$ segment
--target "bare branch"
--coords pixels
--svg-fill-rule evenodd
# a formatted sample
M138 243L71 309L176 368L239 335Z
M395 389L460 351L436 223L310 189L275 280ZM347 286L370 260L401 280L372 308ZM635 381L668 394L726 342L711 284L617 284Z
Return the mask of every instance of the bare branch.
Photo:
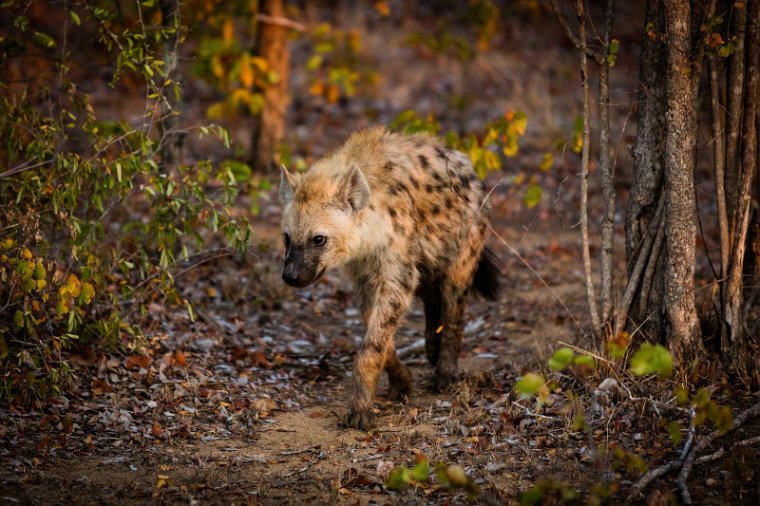
M583 0L575 0L576 13L578 17L580 38L580 64L583 100L583 142L581 162L581 192L580 215L582 243L582 252L588 301L594 336L598 341L602 339L603 331L592 275L588 221L588 193L590 137L589 86L588 74L585 17Z
M609 323L614 303L613 253L614 249L614 222L616 197L613 183L614 177L611 164L610 147L609 92L609 67L608 60L612 27L614 19L615 0L608 0L606 9L604 30L602 43L603 47L604 61L600 64L599 87L600 115L600 155L599 159L600 173L604 198L604 212L602 222L601 255L601 288L602 322Z
M595 52L589 48L585 42L582 44L578 36L575 35L562 14L557 3L557 0L549 0L553 11L558 22L565 32L568 38L575 46L578 50L582 50L586 55L594 60L598 65L603 65L605 61L605 57L601 54Z
M713 431L698 442L684 460L677 482L678 486L681 491L682 499L685 504L692 504L691 497L686 482L697 457L718 438L735 430L749 419L760 415L760 402L742 412L735 417L727 432Z

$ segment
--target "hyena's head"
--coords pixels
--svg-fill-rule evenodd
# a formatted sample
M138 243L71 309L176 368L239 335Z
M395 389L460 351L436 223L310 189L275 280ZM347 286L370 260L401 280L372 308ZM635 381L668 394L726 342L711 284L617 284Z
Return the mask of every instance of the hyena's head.
M291 174L282 166L279 197L283 210L281 227L286 250L282 279L288 284L297 287L304 287L314 282L328 269L339 266L351 260L357 248L355 229L360 212L369 204L370 189L364 176L356 165L352 164L349 170L337 176L330 171L312 171L302 174Z

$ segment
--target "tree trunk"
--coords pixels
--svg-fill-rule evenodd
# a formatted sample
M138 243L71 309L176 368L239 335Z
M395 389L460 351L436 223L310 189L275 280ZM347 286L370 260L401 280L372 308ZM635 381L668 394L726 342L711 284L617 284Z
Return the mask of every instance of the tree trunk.
M265 172L271 169L274 155L278 144L283 138L285 130L285 116L289 103L288 88L290 56L287 37L289 30L280 24L271 22L271 18L284 18L283 0L263 0L260 12L270 20L259 20L259 30L257 44L257 53L268 62L269 68L276 76L276 81L267 85L262 91L264 98L264 104L260 114L253 118L250 163L254 170Z
M733 242L725 292L724 311L724 319L727 330L721 342L721 348L725 361L742 373L746 371L747 350L744 324L743 281L744 262L748 236L752 190L752 182L757 165L756 122L758 89L760 85L760 28L757 21L760 17L760 0L750 0L747 4L747 18L749 22L747 27L744 100L741 151L741 159L733 224Z
M617 331L623 328L636 329L647 338L661 341L665 335L665 322L662 299L663 291L662 283L664 263L659 260L665 257L660 254L661 244L656 250L652 246L651 241L657 233L658 223L653 223L661 196L664 170L665 132L665 99L666 45L659 39L665 32L665 21L662 0L648 0L644 25L652 28L644 36L639 72L640 90L638 95L639 109L637 134L633 152L633 180L627 204L625 225L629 283L634 283L629 299L640 301L618 312ZM640 272L649 272L649 289L642 290L641 276L631 279L640 255L645 255ZM649 248L644 248L646 236L650 236Z
M179 94L174 91L178 89L176 66L177 68L177 54L180 36L179 5L178 0L161 0L159 4L162 17L162 29L172 31L171 35L163 43L163 57L165 70L163 96L160 106L160 119L158 123L161 136L160 145L160 159L159 170L164 173L181 163L182 155L183 133L176 131L179 121L180 105Z
M664 278L665 288L664 300L668 321L668 335L670 347L676 361L682 364L703 353L699 322L697 317L694 294L694 279L696 260L695 236L696 232L696 207L694 187L694 151L696 144L696 104L695 87L692 77L699 68L698 63L691 61L690 40L691 7L688 0L665 0L665 14L668 40L667 99L667 130L665 142L665 241L666 253Z
M726 175L725 185L727 198L727 207L729 223L733 225L736 201L731 197L737 194L737 189L740 159L740 137L742 119L745 53L745 39L747 20L746 4L738 7L734 6L731 11L731 24L729 36L736 36L736 46L728 59L728 78L726 94Z

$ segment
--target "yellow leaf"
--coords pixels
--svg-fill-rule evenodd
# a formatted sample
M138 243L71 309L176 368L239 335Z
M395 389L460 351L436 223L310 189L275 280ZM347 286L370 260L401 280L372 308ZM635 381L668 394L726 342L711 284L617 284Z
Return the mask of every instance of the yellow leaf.
M333 104L337 103L340 97L340 91L338 86L334 84L330 84L327 91L327 99L329 103Z
M324 83L320 80L315 80L309 88L309 93L312 95L319 96L323 95L325 87L324 88Z
M32 255L31 251L27 248L23 248L22 253L22 258L27 259L27 260L32 259Z
M228 44L232 42L234 37L234 25L231 19L227 18L224 23L223 28L223 38L224 42Z
M225 68L223 63L219 55L214 55L211 59L211 69L214 76L220 79L224 78L225 72Z
M7 250L11 248L14 245L15 241L11 238L6 238L0 243L0 247L2 247L2 249Z
M554 160L553 159L553 154L550 152L546 152L543 156L540 166L540 170L544 171L544 172L548 171L552 168Z
M206 114L208 118L213 120L221 118L225 116L224 104L220 102L217 102L208 107Z
M516 137L513 136L509 136L503 149L503 153L508 157L512 157L516 155L518 151L518 145Z
M383 16L386 17L390 15L390 8L388 2L384 0L380 0L382 1L375 1L374 6L375 10Z
M266 59L259 56L251 56L250 60L252 64L256 69L262 73L268 72L269 68L269 63Z
M247 53L245 53L241 56L240 67L240 80L243 85L247 88L252 87L254 82L254 72L251 63L250 59Z

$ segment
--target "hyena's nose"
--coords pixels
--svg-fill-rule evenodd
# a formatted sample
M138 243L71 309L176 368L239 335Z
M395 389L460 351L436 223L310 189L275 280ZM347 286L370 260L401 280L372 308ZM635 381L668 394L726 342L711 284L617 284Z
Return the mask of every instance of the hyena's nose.
M282 277L283 281L289 285L293 286L297 286L300 282L301 279L300 274L294 274L291 270L286 269L283 273Z

